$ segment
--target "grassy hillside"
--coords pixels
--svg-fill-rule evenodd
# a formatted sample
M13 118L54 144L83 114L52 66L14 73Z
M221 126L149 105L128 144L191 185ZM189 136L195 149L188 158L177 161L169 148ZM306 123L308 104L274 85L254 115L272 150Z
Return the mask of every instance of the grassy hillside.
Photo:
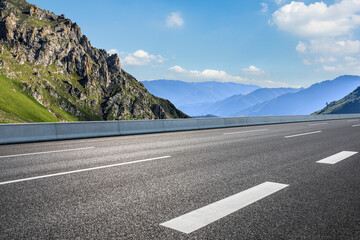
M151 95L141 83L121 68L120 60L117 54L110 55L103 49L93 47L87 37L82 34L79 26L63 15L59 16L49 11L41 9L22 0L1 0L0 11L0 123L27 122L88 121L102 120L187 118L188 116L177 109L170 102Z
M0 60L3 64L3 70L11 73L11 79L7 77L0 70L0 123L45 122L73 121L86 120L101 120L99 116L86 106L78 106L77 99L69 93L66 82L68 82L80 89L84 88L79 84L77 75L66 77L60 73L59 69L56 65L44 66L39 65L35 66L29 63L19 64L8 49L3 45L0 55ZM69 112L65 111L59 107L64 105L77 106L79 110L90 117L87 119L75 116ZM47 103L45 106L39 103L32 95L29 91L30 88L33 92L37 92L41 102Z
M314 114L345 114L356 113L360 113L360 87L354 90L354 91L347 95L343 98L337 101L332 102L326 106L326 107L319 111Z
M6 123L29 122L58 122L57 118L43 106L36 101L31 95L21 93L20 88L17 83L9 79L0 73L0 123Z

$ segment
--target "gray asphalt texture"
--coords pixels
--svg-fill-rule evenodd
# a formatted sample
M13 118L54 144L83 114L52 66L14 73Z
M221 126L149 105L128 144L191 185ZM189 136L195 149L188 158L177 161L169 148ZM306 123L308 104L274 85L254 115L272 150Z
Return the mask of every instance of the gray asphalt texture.
M323 125L309 126L309 122L166 133L21 144L5 145L0 146L0 156L90 147L94 149L4 158L0 158L0 182L106 165L170 155L170 158L29 181L0 185L0 239L360 239L360 153L333 165L321 164L317 161L342 151L360 151L360 127L351 127L360 121L335 120ZM159 225L164 222L267 181L289 184L286 188L189 234L185 234ZM322 133L290 138L284 136L315 131ZM223 133L246 131L259 129L270 129L266 131L251 132L228 135Z

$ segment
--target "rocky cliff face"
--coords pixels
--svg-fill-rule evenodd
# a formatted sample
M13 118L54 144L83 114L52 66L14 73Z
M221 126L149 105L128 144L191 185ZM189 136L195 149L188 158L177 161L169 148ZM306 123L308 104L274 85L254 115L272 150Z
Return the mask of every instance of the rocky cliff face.
M151 95L142 84L129 74L121 69L120 60L116 54L110 55L104 50L100 50L93 47L87 37L81 33L79 26L63 15L59 16L30 4L23 0L0 0L0 72L20 87L21 91L33 97L61 121L74 120L106 120L129 119L149 119L182 118L187 116L177 109L168 101Z

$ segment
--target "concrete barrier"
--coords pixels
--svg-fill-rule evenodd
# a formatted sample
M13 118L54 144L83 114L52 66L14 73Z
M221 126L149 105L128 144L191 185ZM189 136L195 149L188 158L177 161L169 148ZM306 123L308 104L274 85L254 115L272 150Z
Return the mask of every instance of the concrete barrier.
M225 127L225 118L199 118L198 120L197 118L199 129L217 128L220 128Z
M54 123L37 123L33 124L0 124L0 144L12 143L25 142L42 141L51 140L57 140L56 128Z
M96 137L113 136L120 135L118 121L101 121L99 122L80 122L58 123L55 124L58 139L74 139L79 138Z
M314 121L325 120L324 115L313 115L314 119Z
M137 120L133 121L119 121L118 124L119 122L120 135L136 134L145 133L155 133L164 132L164 120Z
M339 118L343 119L358 118L357 115L358 114L339 114Z
M320 121L338 119L343 119L360 118L360 114L336 114L332 115L309 115L287 116L251 117L221 118L189 119L152 120L124 121L79 122L61 123L43 123L21 124L0 124L0 144L27 142L45 141L67 139L72 139L92 137L114 136L134 134L153 133L157 133L175 131L205 129L257 125L268 124L285 123L311 121Z
M278 121L278 123L286 123L287 121L287 120L286 116L278 116L276 117Z
M243 117L234 117L230 118L225 118L225 126L228 127L244 126L247 125L247 118Z
M267 124L273 124L278 123L279 118L275 116L266 116L268 117L264 117L264 122Z
M310 115L305 118L309 121L315 121L316 120L315 117L317 115Z
M297 116L287 116L287 121L290 122L303 122L307 120L301 115Z
M245 118L247 119L247 125L258 125L265 124L265 117L261 117L261 116L259 117L249 117Z
M196 130L199 129L198 122L198 120L196 119L170 119L168 120L164 120L164 131L168 132L171 131L192 130Z

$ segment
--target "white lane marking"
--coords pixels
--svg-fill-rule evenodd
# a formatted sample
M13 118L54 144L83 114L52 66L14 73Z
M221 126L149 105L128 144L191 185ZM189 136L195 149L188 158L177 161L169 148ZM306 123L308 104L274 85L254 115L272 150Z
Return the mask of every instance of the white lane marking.
M205 226L224 217L249 205L278 191L288 186L287 184L283 184L270 182L265 182L263 183L251 188L231 196L188 213L168 221L160 224L162 226L166 227L188 234Z
M317 123L315 124L309 124L309 126L313 126L322 125L329 124L327 123Z
M224 133L224 135L239 134L244 133L248 133L255 132L266 131L270 129L258 129L256 130L242 131L238 132L234 132Z
M355 122L360 120L358 119L354 119L350 120L347 120L347 122Z
M341 161L354 155L358 153L359 152L347 151L343 151L328 157L321 160L317 161L317 163L331 164L335 164Z
M0 182L0 185L4 185L14 183L27 181L45 178L53 177L58 176L71 174L89 171L107 168L115 167L120 166L133 164L138 163L151 161L163 159L172 157L170 156L164 156L160 157L152 158L140 160L115 164L101 166L89 168L82 169L64 172L39 176L32 177L14 180L4 182Z
M42 152L27 153L23 154L8 155L4 156L0 156L0 158L8 158L22 156L38 155L42 154L57 153L61 152L76 151L92 149L96 148L94 147L87 147L85 148L68 149L62 150L58 150Z
M289 138L301 136L313 134L320 133L323 131L313 131L315 132L310 132L293 135L283 137L285 138Z
M359 127L360 125L360 124L356 124L358 125L352 125L352 127Z

